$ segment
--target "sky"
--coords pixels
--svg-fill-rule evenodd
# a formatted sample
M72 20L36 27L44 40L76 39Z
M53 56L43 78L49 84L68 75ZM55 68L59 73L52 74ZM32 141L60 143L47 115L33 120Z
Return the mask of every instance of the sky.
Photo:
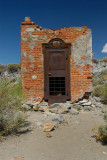
M64 27L68 28L72 26L72 27L76 27L87 26L87 27L92 29L93 52L93 57L99 59L103 57L107 57L107 0L75 0L77 1L71 0L28 0L0 0L0 64L2 64L6 65L10 63L19 63L20 61L20 28L21 22L24 22L24 18L27 17L31 17L31 20L43 28L59 29Z

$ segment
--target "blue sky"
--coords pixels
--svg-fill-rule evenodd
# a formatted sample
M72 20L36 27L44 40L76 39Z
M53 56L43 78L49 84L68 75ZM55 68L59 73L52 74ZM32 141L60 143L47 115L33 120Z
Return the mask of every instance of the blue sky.
M45 0L41 1L37 0L28 0L30 1L24 0L1 0L0 3L0 64L17 63L21 62L20 61L20 26L21 22L23 22L25 17L31 17L31 20L40 26L44 28L46 28L59 29L64 27L87 26L92 29L93 47L93 57L98 59L102 57L107 57L107 0L75 0L77 1L71 0ZM102 53L102 49L103 51L105 53Z

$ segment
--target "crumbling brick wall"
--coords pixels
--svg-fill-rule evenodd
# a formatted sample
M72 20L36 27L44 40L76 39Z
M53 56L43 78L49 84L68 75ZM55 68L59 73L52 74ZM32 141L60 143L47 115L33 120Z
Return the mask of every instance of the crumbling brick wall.
M91 29L89 29L85 26L86 27L77 27L63 28L59 30L45 29L42 28L37 25L33 22L31 22L29 17L26 17L24 22L21 23L21 69L22 83L22 87L23 91L27 94L28 98L34 97L39 101L41 101L44 97L44 72L43 55L42 44L44 43L48 43L51 39L55 38L59 38L66 42L67 43L71 43L70 67L71 95L71 101L75 101L83 97L86 92L91 92L92 88L92 40Z

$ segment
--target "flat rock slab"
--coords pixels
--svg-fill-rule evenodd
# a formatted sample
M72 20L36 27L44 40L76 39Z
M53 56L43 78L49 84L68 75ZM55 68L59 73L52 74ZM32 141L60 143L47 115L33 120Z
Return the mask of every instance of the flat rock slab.
M93 103L89 102L86 102L88 103L84 103L81 105L85 106L89 106Z
M81 104L86 103L89 101L86 99L84 99L78 102Z
M61 106L61 104L59 103L53 103L55 104L51 104L50 107L51 108L60 108Z
M51 122L49 123L44 124L43 132L44 131L45 132L49 132L53 130L54 128L54 123Z

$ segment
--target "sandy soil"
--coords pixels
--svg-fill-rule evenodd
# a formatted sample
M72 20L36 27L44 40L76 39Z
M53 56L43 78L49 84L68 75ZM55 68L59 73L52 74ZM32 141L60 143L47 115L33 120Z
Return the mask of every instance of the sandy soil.
M51 132L52 137L47 139L45 131L44 133L43 131L43 127L38 127L37 124L38 121L43 123L48 122L50 121L51 117L47 117L42 114L39 112L29 112L28 114L30 115L28 119L31 123L31 128L33 129L29 132L24 133L18 136L14 135L15 136L9 136L4 140L0 143L0 160L13 160L12 157L18 157L14 159L16 160L19 156L21 160L107 160L107 146L104 146L99 143L96 142L95 138L93 138L94 133L92 132L92 128L96 125L94 124L99 124L104 123L102 114L100 110L94 110L96 111L82 112L79 115L75 115L71 116L68 114L64 115L64 117L67 123L63 123L59 125L59 127L55 130Z

